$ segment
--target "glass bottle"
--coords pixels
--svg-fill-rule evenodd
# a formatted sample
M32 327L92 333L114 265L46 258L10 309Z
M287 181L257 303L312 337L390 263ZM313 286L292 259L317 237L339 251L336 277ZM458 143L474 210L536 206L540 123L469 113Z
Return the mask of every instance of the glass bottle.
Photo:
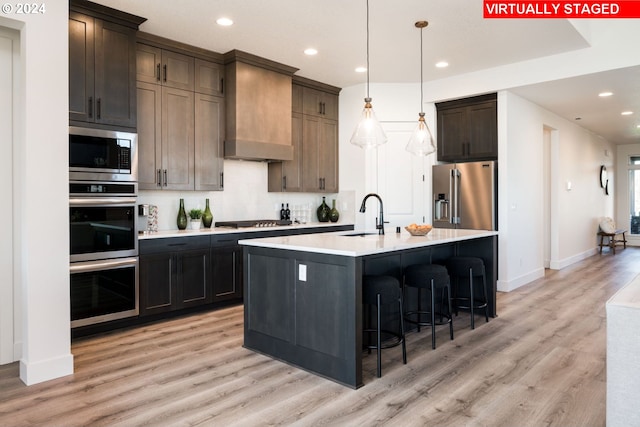
M281 204L280 216L280 220L282 220L286 219L285 209L284 207L284 203Z
M327 222L329 221L329 217L330 209L325 200L325 196L323 196L322 199L322 203L317 209L316 214L317 212L317 217L319 222Z
M285 220L290 220L290 216L291 212L289 208L289 204L287 202L285 212Z
M331 209L329 214L329 218L331 222L337 222L339 218L339 213L337 209L336 208L336 201L334 198L332 201L332 209Z
M213 218L212 212L211 212L209 203L209 199L207 197L206 202L206 206L202 217L202 221L205 228L210 228L212 224Z
M187 217L186 212L184 206L184 199L181 198L179 203L179 208L177 218L177 226L179 230L183 230L186 229L187 225Z

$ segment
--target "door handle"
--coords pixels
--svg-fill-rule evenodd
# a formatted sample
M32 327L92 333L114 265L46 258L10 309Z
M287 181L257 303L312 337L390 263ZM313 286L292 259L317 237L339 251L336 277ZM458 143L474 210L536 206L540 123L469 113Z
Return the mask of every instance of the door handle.
M96 117L97 119L101 119L101 98L97 98L96 105Z
M88 118L93 118L93 98L91 95L88 99Z
M168 81L167 80L167 66L165 63L163 67L164 77L164 82Z
M165 168L164 171L164 185L166 188L168 181L167 175L167 171Z
M161 80L161 64L159 63L157 63L156 72L156 77L158 82L162 81Z
M162 180L161 169L157 169L157 186L160 187L162 186Z

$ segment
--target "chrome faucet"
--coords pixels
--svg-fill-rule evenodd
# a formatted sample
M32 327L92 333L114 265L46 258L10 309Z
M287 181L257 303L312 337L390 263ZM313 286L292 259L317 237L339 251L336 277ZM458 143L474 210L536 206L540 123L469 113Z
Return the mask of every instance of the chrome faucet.
M383 202L380 196L374 193L368 193L364 198L361 205L359 212L364 213L366 210L366 202L369 197L373 197L377 198L379 202L380 208L379 218L376 218L376 227L379 235L384 235L384 223L385 225L383 210Z

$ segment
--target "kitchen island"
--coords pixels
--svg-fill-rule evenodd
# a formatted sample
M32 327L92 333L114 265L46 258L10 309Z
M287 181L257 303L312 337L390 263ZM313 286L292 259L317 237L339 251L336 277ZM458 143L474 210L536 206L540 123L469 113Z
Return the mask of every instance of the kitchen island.
M353 388L362 387L362 278L365 274L394 276L400 279L404 267L417 263L443 263L452 256L477 256L485 261L490 315L494 318L497 271L497 231L434 229L426 236L411 236L407 232L395 233L390 229L387 234L346 232L240 240L239 244L244 246L244 291L245 301L244 347L268 355Z

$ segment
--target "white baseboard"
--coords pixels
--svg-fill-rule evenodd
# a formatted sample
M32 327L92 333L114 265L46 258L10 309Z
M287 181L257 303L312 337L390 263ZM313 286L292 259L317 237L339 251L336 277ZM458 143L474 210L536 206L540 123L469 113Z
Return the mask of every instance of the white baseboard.
M594 246L594 248L567 258L563 259L564 260L551 261L549 268L555 270L559 270L594 255L598 252L598 248Z
M497 290L503 292L510 292L539 278L544 277L544 268L540 268L518 277L512 280L507 281L497 280Z
M20 378L27 386L54 379L73 374L74 370L73 362L74 358L72 354L68 354L52 359L30 363L24 359L20 360Z

